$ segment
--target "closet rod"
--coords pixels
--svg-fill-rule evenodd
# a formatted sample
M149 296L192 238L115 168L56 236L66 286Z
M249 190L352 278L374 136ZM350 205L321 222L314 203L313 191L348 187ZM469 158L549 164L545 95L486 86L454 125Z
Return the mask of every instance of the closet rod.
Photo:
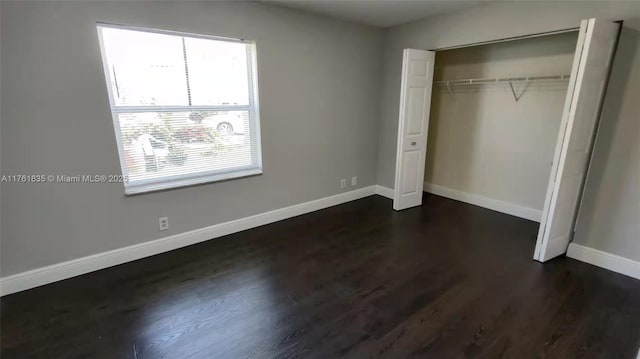
M569 79L571 75L567 74L561 74L559 75L529 76L519 77L497 78L489 78L469 79L447 80L435 81L434 84L439 85L445 85L448 87L452 85L463 85L486 84L496 83L511 82L520 82L539 81L562 80Z

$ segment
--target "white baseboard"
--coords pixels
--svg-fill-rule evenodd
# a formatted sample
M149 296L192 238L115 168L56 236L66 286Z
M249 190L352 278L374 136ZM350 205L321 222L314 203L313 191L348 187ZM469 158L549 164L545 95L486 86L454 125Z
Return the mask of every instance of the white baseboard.
M566 256L575 259L584 262L625 275L638 279L640 279L640 262L595 249L570 242Z
M6 295L113 266L154 255L201 242L297 216L355 200L376 194L377 186L372 185L367 187L263 213L186 232L126 247L84 257L0 278L0 296Z
M438 185L425 182L424 185L424 191L437 195L482 207L519 217L538 222L540 222L542 214L540 210L535 209L507 202L486 197L479 195L461 191Z
M391 199L393 199L394 195L394 190L385 186L377 185L375 187L375 193L378 195Z

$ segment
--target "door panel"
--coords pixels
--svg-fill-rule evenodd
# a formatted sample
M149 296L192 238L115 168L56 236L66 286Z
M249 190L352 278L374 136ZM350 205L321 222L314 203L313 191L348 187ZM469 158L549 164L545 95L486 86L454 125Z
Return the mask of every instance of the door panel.
M550 232L549 234L551 238L556 238L567 234L571 229L573 217L573 205L577 200L580 193L580 185L583 178L582 174L577 174L570 177L566 177L561 186L558 192L558 199L555 214L555 225L550 227Z
M595 131L599 119L611 61L618 35L619 25L611 22L593 19L589 19L582 22L566 100L548 188L534 256L535 260L545 261L565 253L572 238L575 219L589 163Z
M404 153L403 162L403 167L405 170L402 176L402 186L401 184L402 195L415 194L418 190L418 184L417 175L420 169L420 164L421 160L420 151L408 151Z
M424 104L425 102L427 89L420 87L413 87L408 89L408 114L407 118L408 122L406 135L419 135L423 132Z
M435 52L411 49L405 49L403 53L403 60L398 138L394 195L394 209L399 210L421 205L422 201L428 122L431 98Z

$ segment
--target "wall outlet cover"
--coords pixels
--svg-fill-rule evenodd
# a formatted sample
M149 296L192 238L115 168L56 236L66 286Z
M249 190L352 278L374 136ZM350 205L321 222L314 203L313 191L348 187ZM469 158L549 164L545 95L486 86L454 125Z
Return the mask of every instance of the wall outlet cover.
M160 217L158 221L159 223L159 230L161 231L168 230L169 226L168 219L168 217Z

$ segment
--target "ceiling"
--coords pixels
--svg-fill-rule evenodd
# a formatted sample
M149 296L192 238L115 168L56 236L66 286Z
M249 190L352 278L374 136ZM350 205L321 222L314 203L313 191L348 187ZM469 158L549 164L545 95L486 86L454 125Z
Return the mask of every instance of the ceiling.
M263 0L261 1L283 6L321 14L350 21L384 28L394 26L428 17L471 7L483 2L483 0L468 1L464 0L350 0Z

